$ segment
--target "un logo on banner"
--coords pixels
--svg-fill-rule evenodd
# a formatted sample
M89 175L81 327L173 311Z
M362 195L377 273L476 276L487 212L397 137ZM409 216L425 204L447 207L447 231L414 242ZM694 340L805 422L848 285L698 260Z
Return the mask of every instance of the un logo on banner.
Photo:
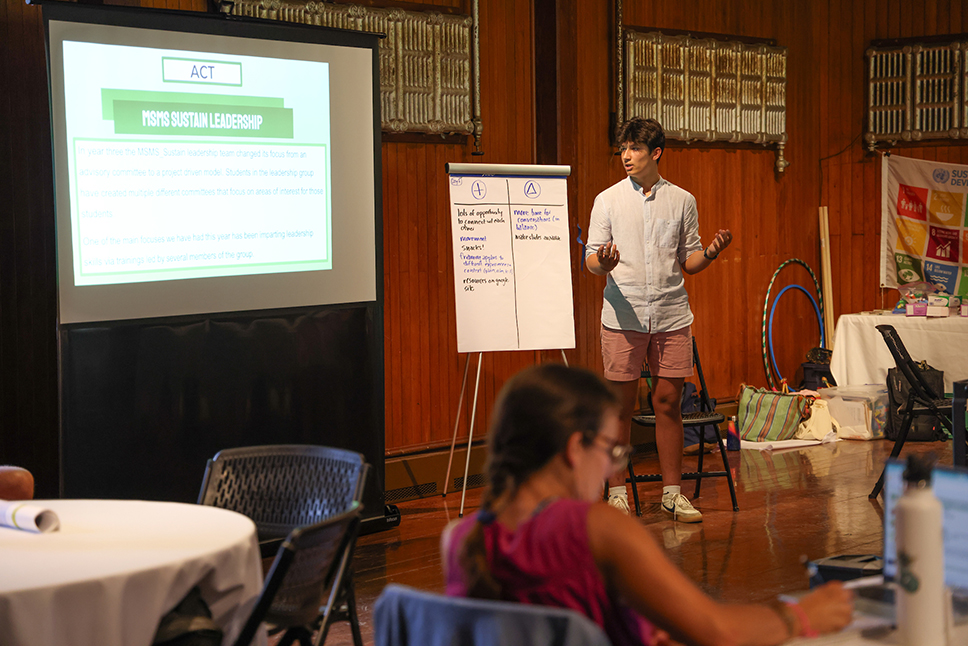
M950 175L949 171L939 168L934 170L932 176L935 182L943 184L943 183L947 182Z

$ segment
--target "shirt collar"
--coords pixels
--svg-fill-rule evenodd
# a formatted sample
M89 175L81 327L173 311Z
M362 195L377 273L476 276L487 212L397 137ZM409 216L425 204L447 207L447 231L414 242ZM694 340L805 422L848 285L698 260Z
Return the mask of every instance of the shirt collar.
M656 182L651 188L649 197L653 197L657 188L666 181L660 176ZM637 193L644 196L643 187L636 182L632 177L629 177L630 182Z

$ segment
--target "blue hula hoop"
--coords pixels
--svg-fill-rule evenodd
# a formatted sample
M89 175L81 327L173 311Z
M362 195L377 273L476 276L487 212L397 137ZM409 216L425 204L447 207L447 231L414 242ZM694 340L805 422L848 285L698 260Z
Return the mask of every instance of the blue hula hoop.
M792 284L782 289L775 298L770 309L768 331L769 352L772 365L778 379L782 382L783 378L776 363L773 345L773 321L776 305L784 293L791 289L797 289L803 292L810 300L814 308L816 314L821 335L821 341L820 346L825 348L825 339L823 322L817 301L813 297L805 288L797 284Z

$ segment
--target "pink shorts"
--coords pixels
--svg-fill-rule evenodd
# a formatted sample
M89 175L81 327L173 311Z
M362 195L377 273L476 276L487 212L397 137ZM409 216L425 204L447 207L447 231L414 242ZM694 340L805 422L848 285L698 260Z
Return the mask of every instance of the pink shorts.
M650 334L633 331L613 330L602 326L601 341L605 378L612 381L631 381L640 379L643 362L647 359L650 372L653 376L673 378L685 378L693 375L692 337L691 326L671 331Z

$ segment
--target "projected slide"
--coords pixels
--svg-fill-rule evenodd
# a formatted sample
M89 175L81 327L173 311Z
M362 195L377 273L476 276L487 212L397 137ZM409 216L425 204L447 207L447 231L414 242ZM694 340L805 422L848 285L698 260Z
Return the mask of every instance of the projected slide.
M63 43L65 103L74 281L78 286L332 269L329 63L67 41Z

